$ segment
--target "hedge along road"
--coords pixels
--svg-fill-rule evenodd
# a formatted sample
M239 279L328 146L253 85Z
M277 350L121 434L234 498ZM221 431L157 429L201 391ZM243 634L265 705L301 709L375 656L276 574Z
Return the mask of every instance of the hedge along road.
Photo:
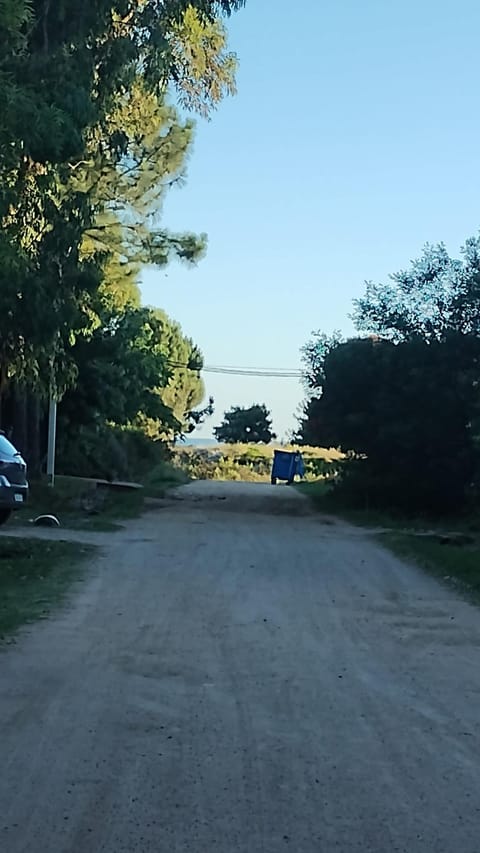
M287 488L260 485L199 483L180 492L177 499L101 541L109 543L69 606L52 620L32 627L0 656L0 848L8 853L124 853L235 853L317 853L321 851L407 851L411 853L478 853L480 847L479 645L480 623L478 611L426 576L383 551L364 532L314 516L302 496Z

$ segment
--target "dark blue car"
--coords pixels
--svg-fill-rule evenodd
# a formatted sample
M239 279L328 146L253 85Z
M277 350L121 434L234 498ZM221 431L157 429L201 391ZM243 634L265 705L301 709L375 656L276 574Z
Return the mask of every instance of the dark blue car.
M27 499L28 494L27 467L25 462L21 455L0 430L0 524L6 523L13 510L22 508Z

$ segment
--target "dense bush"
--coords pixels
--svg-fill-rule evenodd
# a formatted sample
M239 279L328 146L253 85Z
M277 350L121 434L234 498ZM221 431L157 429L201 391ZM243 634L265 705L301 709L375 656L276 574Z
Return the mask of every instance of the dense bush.
M103 425L96 428L80 426L74 440L69 434L65 437L59 436L57 451L57 468L59 473L77 476L114 480L141 480L146 476L158 465L169 458L170 454L167 445L160 441L155 442L139 430Z
M480 377L480 239L467 241L462 262L450 260L443 247L427 247L424 254L410 269L393 276L387 285L367 285L365 297L356 304L357 327L374 334L344 342L318 334L304 349L305 373L310 392L300 430L303 441L341 448L349 462L342 467L337 490L351 502L363 506L391 507L448 514L480 498L480 404L478 392Z

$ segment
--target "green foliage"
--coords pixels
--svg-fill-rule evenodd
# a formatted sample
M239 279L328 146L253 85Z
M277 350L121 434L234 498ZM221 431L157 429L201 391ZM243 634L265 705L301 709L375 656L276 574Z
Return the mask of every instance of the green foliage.
M54 606L64 600L70 586L81 572L81 561L94 551L91 547L65 542L47 542L2 536L0 543L0 640L4 640L21 626L47 617Z
M3 0L0 10L0 21L3 25L2 65L9 77L19 110L11 109L4 127L19 158L26 156L33 161L43 163L64 162L83 153L83 133L103 120L111 105L128 90L140 67L150 92L164 92L169 83L173 83L181 97L188 97L190 106L207 110L217 102L232 71L228 56L221 56L225 46L219 35L209 51L201 49L205 40L210 44L213 38L210 29L216 25L221 34L218 15L240 7L239 3L220 3L209 0L175 0L135 2L124 0L85 0L80 4L67 0L58 0L54 3L36 0L30 4ZM224 83L214 86L214 80L219 74ZM198 94L192 98L192 86Z
M175 448L174 458L191 479L203 479L270 482L271 471L273 460L273 449L265 446L235 443L231 445L221 445L207 449L179 445ZM302 448L307 479L327 478L335 476L341 455L335 451L329 451L322 448Z
M343 459L340 454L334 454L330 449L329 453L322 449L322 453L327 454L319 456L313 453L311 448L303 448L302 446L301 451L304 463L305 473L305 479L308 481L322 481L333 480L339 476L342 467Z
M204 417L212 414L212 400L203 412L198 412L197 408L205 398L205 389L201 374L201 370L203 366L203 357L199 350L190 338L184 336L179 324L169 319L165 313L156 309L155 314L162 325L162 336L161 341L162 351L168 363L169 377L168 382L157 392L164 406L171 411L178 427L173 431L173 435L189 432L203 421Z
M0 293L0 394L12 376L46 395L51 389L59 396L75 376L75 368L68 353L76 336L90 326L90 302L100 282L100 271L95 261L79 259L78 236L89 216L85 199L74 195L61 199L53 185L42 196L38 181L25 179L22 194L18 196L15 213L3 218L3 229L0 235L0 267L2 271L2 287ZM40 223L38 232L35 223Z
M480 549L478 541L469 546L446 543L438 536L415 535L410 533L390 532L379 536L379 541L386 545L400 557L415 561L419 565L458 591L473 595L477 603L480 596Z
M235 54L226 51L227 36L224 25L218 18L210 19L204 15L191 4L185 11L181 20L173 29L169 41L169 45L174 63L174 78L180 90L180 101L186 108L194 110L207 117L211 108L216 105L227 94L235 94L235 76L237 68L237 58Z
M159 460L145 475L142 481L144 485L144 494L148 497L161 498L167 495L170 490L186 484L189 480L187 473L178 465L174 455L169 455L165 458Z
M99 429L101 433L107 423L123 427L134 426L152 439L170 438L189 430L192 420L196 423L201 419L195 409L204 397L204 388L200 373L203 363L200 352L190 339L184 336L178 323L171 321L164 312L156 309L126 307L123 313L113 315L106 312L101 316L101 324L90 337L77 340L74 352L78 372L75 386L67 391L59 407L59 422L65 445L62 458L66 462L71 452L75 456L79 427L86 427L89 435ZM106 454L101 461L102 467L112 465Z
M89 338L79 339L74 349L78 373L75 387L67 391L61 404L61 415L75 425L97 423L103 423L108 420L124 426L133 421L140 412L148 417L173 423L170 413L155 390L167 384L169 376L162 340L163 325L152 310L141 308L129 308L117 316L102 315L102 325L95 330Z
M88 157L79 163L71 173L70 184L75 191L87 194L93 206L94 220L84 234L81 250L82 256L89 258L100 256L105 259L102 295L119 309L127 303L138 303L139 295L136 285L141 267L150 264L163 267L174 257L192 263L200 258L206 246L205 237L188 234L170 234L160 223L163 200L167 190L182 179L193 136L192 122L181 122L174 108L166 104L148 90L142 78L137 78L130 89L116 104L106 119L105 125L95 131L90 140ZM112 155L112 140L121 137L121 150Z
M87 193L94 203L96 221L85 231L81 251L84 258L92 258L99 254L105 257L102 283L92 307L94 312L93 331L76 340L72 353L78 372L75 387L67 391L60 410L62 425L68 438L67 447L75 444L77 424L92 428L101 427L108 422L123 426L133 425L154 440L172 437L190 429L203 415L195 410L205 395L200 373L203 363L201 355L191 340L183 335L181 328L158 309L141 308L137 279L142 266L149 263L165 266L172 254L190 262L196 260L203 249L202 240L188 235L172 235L155 226L165 192L181 175L192 137L192 124L179 122L174 109L161 104L138 79L108 117L106 139L122 133L123 153L118 163L108 155L109 145L101 145L95 156L79 165L70 181L77 191ZM104 464L113 465L113 460L104 459Z
M59 398L73 385L82 366L83 344L108 326L104 315L139 307L137 277L142 263L166 264L173 255L192 262L204 251L204 237L169 234L157 221L163 191L180 178L193 131L190 122L180 123L173 109L165 105L165 93L173 87L183 104L206 115L224 94L234 90L235 57L228 53L221 17L244 5L240 0L133 0L84 0L80 5L69 0L0 0L0 114L0 268L3 280L0 295L0 400L12 379L44 396L53 393Z
M327 477L313 480L294 484L296 489L305 496L321 511L328 512L331 508L328 503L328 499L332 496L332 486Z
M354 319L359 330L376 334L394 341L403 341L418 337L427 342L442 340L453 333L480 335L480 238L472 237L467 240L462 250L462 260L451 259L443 244L425 246L421 259L412 261L411 267L391 276L389 284L375 284L367 281L365 296L355 301Z
M272 424L270 414L265 405L256 404L248 408L233 407L231 411L225 413L223 423L214 429L215 438L220 442L233 443L261 443L268 444L276 437L271 428Z
M16 513L11 523L24 525L29 523L31 519L41 514L54 514L59 520L63 529L83 529L112 532L119 529L121 520L139 516L144 508L144 489L116 488L103 485L97 486L96 482L76 477L60 476L55 477L54 489L43 479L32 481L29 500L23 509Z
M317 331L312 334L312 338L302 347L301 351L304 370L304 380L307 391L314 393L318 391L322 386L325 378L324 371L325 360L330 351L334 349L342 340L342 338L339 332L335 332L332 336L328 336L320 331Z
M75 441L68 430L59 430L57 467L59 471L66 475L104 479L140 482L161 462L168 458L168 452L164 443L152 441L141 429L125 428L107 424L101 424L97 426L79 426L76 431Z
M340 487L349 499L360 506L398 506L404 509L446 513L459 508L478 495L480 467L478 377L480 353L480 241L474 238L466 243L463 262L450 260L443 247L427 247L421 259L413 263L411 269L393 276L389 285L367 285L366 297L356 302L356 319L358 326L376 333L369 338L355 339L325 347L323 339L317 347L315 339L305 351L317 395L307 400L300 432L304 441L336 446L351 456L351 463L343 468Z
M178 463L190 479L200 480L244 481L253 482L268 482L270 475L272 460L272 454L251 454L251 446L239 448L237 444L230 447L223 446L218 449L207 450L200 448L177 447L175 453Z

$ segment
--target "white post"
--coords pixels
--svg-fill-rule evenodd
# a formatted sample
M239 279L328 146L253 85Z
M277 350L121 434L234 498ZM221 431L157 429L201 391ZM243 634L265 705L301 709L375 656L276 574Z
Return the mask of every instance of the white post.
M49 405L48 441L47 462L47 471L48 485L52 487L54 486L55 473L55 458L56 436L56 427L57 405L56 401L51 397Z

